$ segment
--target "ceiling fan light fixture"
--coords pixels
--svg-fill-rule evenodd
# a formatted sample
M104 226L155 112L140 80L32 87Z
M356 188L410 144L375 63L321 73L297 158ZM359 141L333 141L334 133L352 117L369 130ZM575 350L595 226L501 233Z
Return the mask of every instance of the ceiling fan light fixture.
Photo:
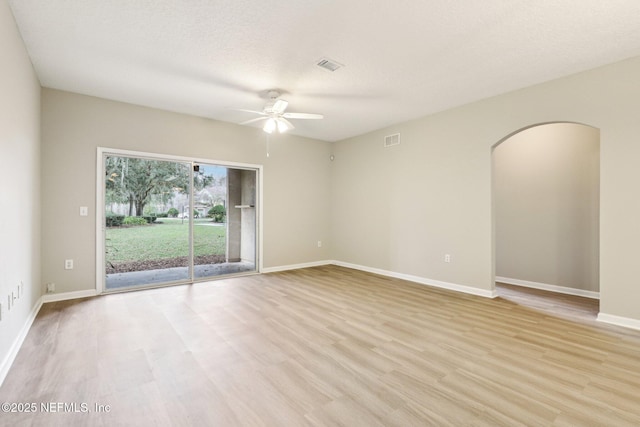
M277 120L277 127L279 132L282 133L283 133L289 130L289 127L286 122L285 122L281 120Z
M266 122L263 128L263 130L267 133L271 134L276 128L277 124L276 125L276 120L273 118L269 118Z

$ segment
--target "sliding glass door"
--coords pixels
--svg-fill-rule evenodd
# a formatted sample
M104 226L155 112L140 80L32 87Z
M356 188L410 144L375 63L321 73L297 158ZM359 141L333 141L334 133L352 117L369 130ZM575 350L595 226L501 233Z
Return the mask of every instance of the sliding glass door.
M104 222L103 227L104 291L115 291L205 280L224 275L257 272L257 170L191 161L177 161L158 158L105 153L102 158L103 176Z

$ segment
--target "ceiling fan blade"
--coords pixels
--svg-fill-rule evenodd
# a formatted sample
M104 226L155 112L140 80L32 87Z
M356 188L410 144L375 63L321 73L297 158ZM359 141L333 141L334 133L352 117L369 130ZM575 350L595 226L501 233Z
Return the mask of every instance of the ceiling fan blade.
M266 113L262 111L258 111L245 109L233 109L234 111L238 111L252 113L262 115L267 115Z
M276 114L282 114L288 106L288 102L284 100L280 99L277 99L274 104L272 108L272 112Z
M303 113L285 113L284 112L283 117L293 119L322 119L325 117L321 114Z
M278 120L280 120L284 122L289 128L290 129L295 129L295 126L289 121L283 117L279 117Z
M240 123L240 125L244 125L256 122L259 121L266 120L270 117L259 117L257 118L251 119Z

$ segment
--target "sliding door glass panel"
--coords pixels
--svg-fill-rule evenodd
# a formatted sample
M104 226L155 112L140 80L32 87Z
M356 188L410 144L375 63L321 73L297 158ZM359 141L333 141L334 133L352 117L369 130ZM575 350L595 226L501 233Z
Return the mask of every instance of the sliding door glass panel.
M226 261L226 167L202 164L197 164L193 169L198 171L194 173L194 208L193 231L194 259L194 274L195 278L214 276L219 274L220 268Z
M193 235L194 245L194 279L202 279L224 275L256 271L256 171L231 168L215 165L197 164L194 175L194 215Z
M105 287L107 291L186 281L191 278L190 221L193 215L189 198L192 178L191 163L110 155L104 155L105 171Z

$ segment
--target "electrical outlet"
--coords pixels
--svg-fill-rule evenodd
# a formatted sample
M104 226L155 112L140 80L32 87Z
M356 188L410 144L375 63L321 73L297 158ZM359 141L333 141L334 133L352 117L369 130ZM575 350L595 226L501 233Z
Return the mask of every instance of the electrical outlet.
M317 241L317 247L320 248L322 247L322 241L318 240L320 241Z
M445 254L444 258L444 262L449 263L451 262L451 255L449 254Z
M46 288L47 293L54 293L55 291L55 283L47 283Z
M66 270L70 270L74 268L74 263L73 259L69 259L65 260L65 268Z

